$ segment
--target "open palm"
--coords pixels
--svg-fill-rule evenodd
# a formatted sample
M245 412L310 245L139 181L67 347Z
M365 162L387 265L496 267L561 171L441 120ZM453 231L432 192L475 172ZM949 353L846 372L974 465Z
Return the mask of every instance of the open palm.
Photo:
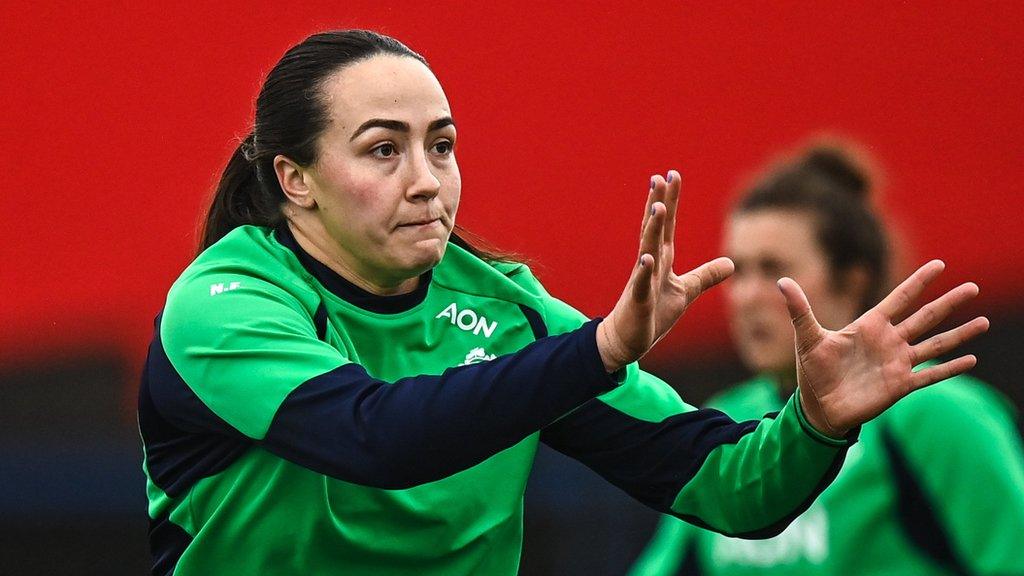
M918 269L876 306L841 330L829 331L819 325L802 290L792 279L784 278L779 281L779 287L786 299L795 330L797 354L797 374L801 402L808 419L815 428L831 436L842 436L850 429L871 419L912 391L967 371L976 364L976 357L968 355L914 372L914 367L948 352L988 329L989 321L982 316L918 343L912 343L942 321L957 307L978 295L978 287L971 282L960 285L908 315L909 306L944 269L942 261L933 260Z
M598 346L607 369L613 371L640 358L670 330L687 309L701 294L730 276L735 268L729 258L717 258L681 275L673 273L675 220L681 183L678 172L670 171L665 179L659 175L652 178L642 224L639 257L626 286L614 308L598 328Z

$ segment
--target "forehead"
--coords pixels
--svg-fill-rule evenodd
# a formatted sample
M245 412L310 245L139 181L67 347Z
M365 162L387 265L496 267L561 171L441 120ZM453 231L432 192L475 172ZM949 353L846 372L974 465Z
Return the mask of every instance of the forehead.
M816 235L814 215L804 211L768 209L736 214L730 220L726 238L727 250L735 257L756 257L770 255L776 258L799 259L810 257L823 257Z
M338 124L337 128L350 131L355 129L364 121L371 118L379 118L404 121L414 125L419 122L427 123L439 117L450 116L450 107L442 88L433 73L422 63L410 57L390 55L377 55L350 65L331 75L324 84L322 96L329 111L332 122Z

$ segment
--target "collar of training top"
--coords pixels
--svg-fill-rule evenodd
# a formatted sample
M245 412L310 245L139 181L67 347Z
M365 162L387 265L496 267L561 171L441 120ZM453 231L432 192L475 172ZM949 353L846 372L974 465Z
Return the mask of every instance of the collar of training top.
M388 314L404 312L421 303L426 297L432 275L432 269L420 275L420 281L416 289L409 293L391 296L375 295L355 285L338 274L303 250L285 223L275 228L275 234L279 243L293 251L304 268L333 294L354 305L370 312Z

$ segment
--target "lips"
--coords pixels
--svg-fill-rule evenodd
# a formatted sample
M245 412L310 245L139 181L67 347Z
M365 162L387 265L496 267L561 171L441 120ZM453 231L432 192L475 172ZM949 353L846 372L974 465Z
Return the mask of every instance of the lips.
M398 225L397 228L406 228L423 227L431 225L435 223L441 223L441 217L434 218L417 220L410 222L403 223Z

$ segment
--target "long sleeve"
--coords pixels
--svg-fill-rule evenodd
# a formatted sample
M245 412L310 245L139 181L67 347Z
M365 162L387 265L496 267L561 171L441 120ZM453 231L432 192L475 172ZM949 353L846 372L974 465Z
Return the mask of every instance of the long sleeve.
M718 410L697 410L683 402L670 386L634 365L628 367L623 385L585 404L541 431L541 441L582 463L648 506L721 533L749 538L766 538L781 532L834 479L857 432L841 441L827 439L808 425L794 396L777 414L755 421L737 423ZM523 273L521 282L535 291L543 303L542 316L547 333L558 334L576 328L587 319L568 305L549 296L535 280Z
M201 291L220 278L212 277L173 290L149 352L140 405L142 433L146 438L148 468L155 482L170 494L179 493L197 479L220 469L252 443L293 462L337 479L380 488L402 488L433 481L467 468L516 443L591 398L617 385L605 371L596 348L595 322L556 337L542 339L516 352L484 363L447 369L443 374L414 376L387 383L375 378L331 346L319 340L309 313L281 288L253 277L238 281L234 289L211 296Z
M587 403L542 431L541 440L555 449L579 461L648 506L698 525L727 535L748 538L765 538L780 533L834 478L852 441L828 442L809 429L798 413L800 409L794 396L779 413L759 420L738 423L714 409L695 410L671 399L672 390L660 380L636 370L620 388Z

